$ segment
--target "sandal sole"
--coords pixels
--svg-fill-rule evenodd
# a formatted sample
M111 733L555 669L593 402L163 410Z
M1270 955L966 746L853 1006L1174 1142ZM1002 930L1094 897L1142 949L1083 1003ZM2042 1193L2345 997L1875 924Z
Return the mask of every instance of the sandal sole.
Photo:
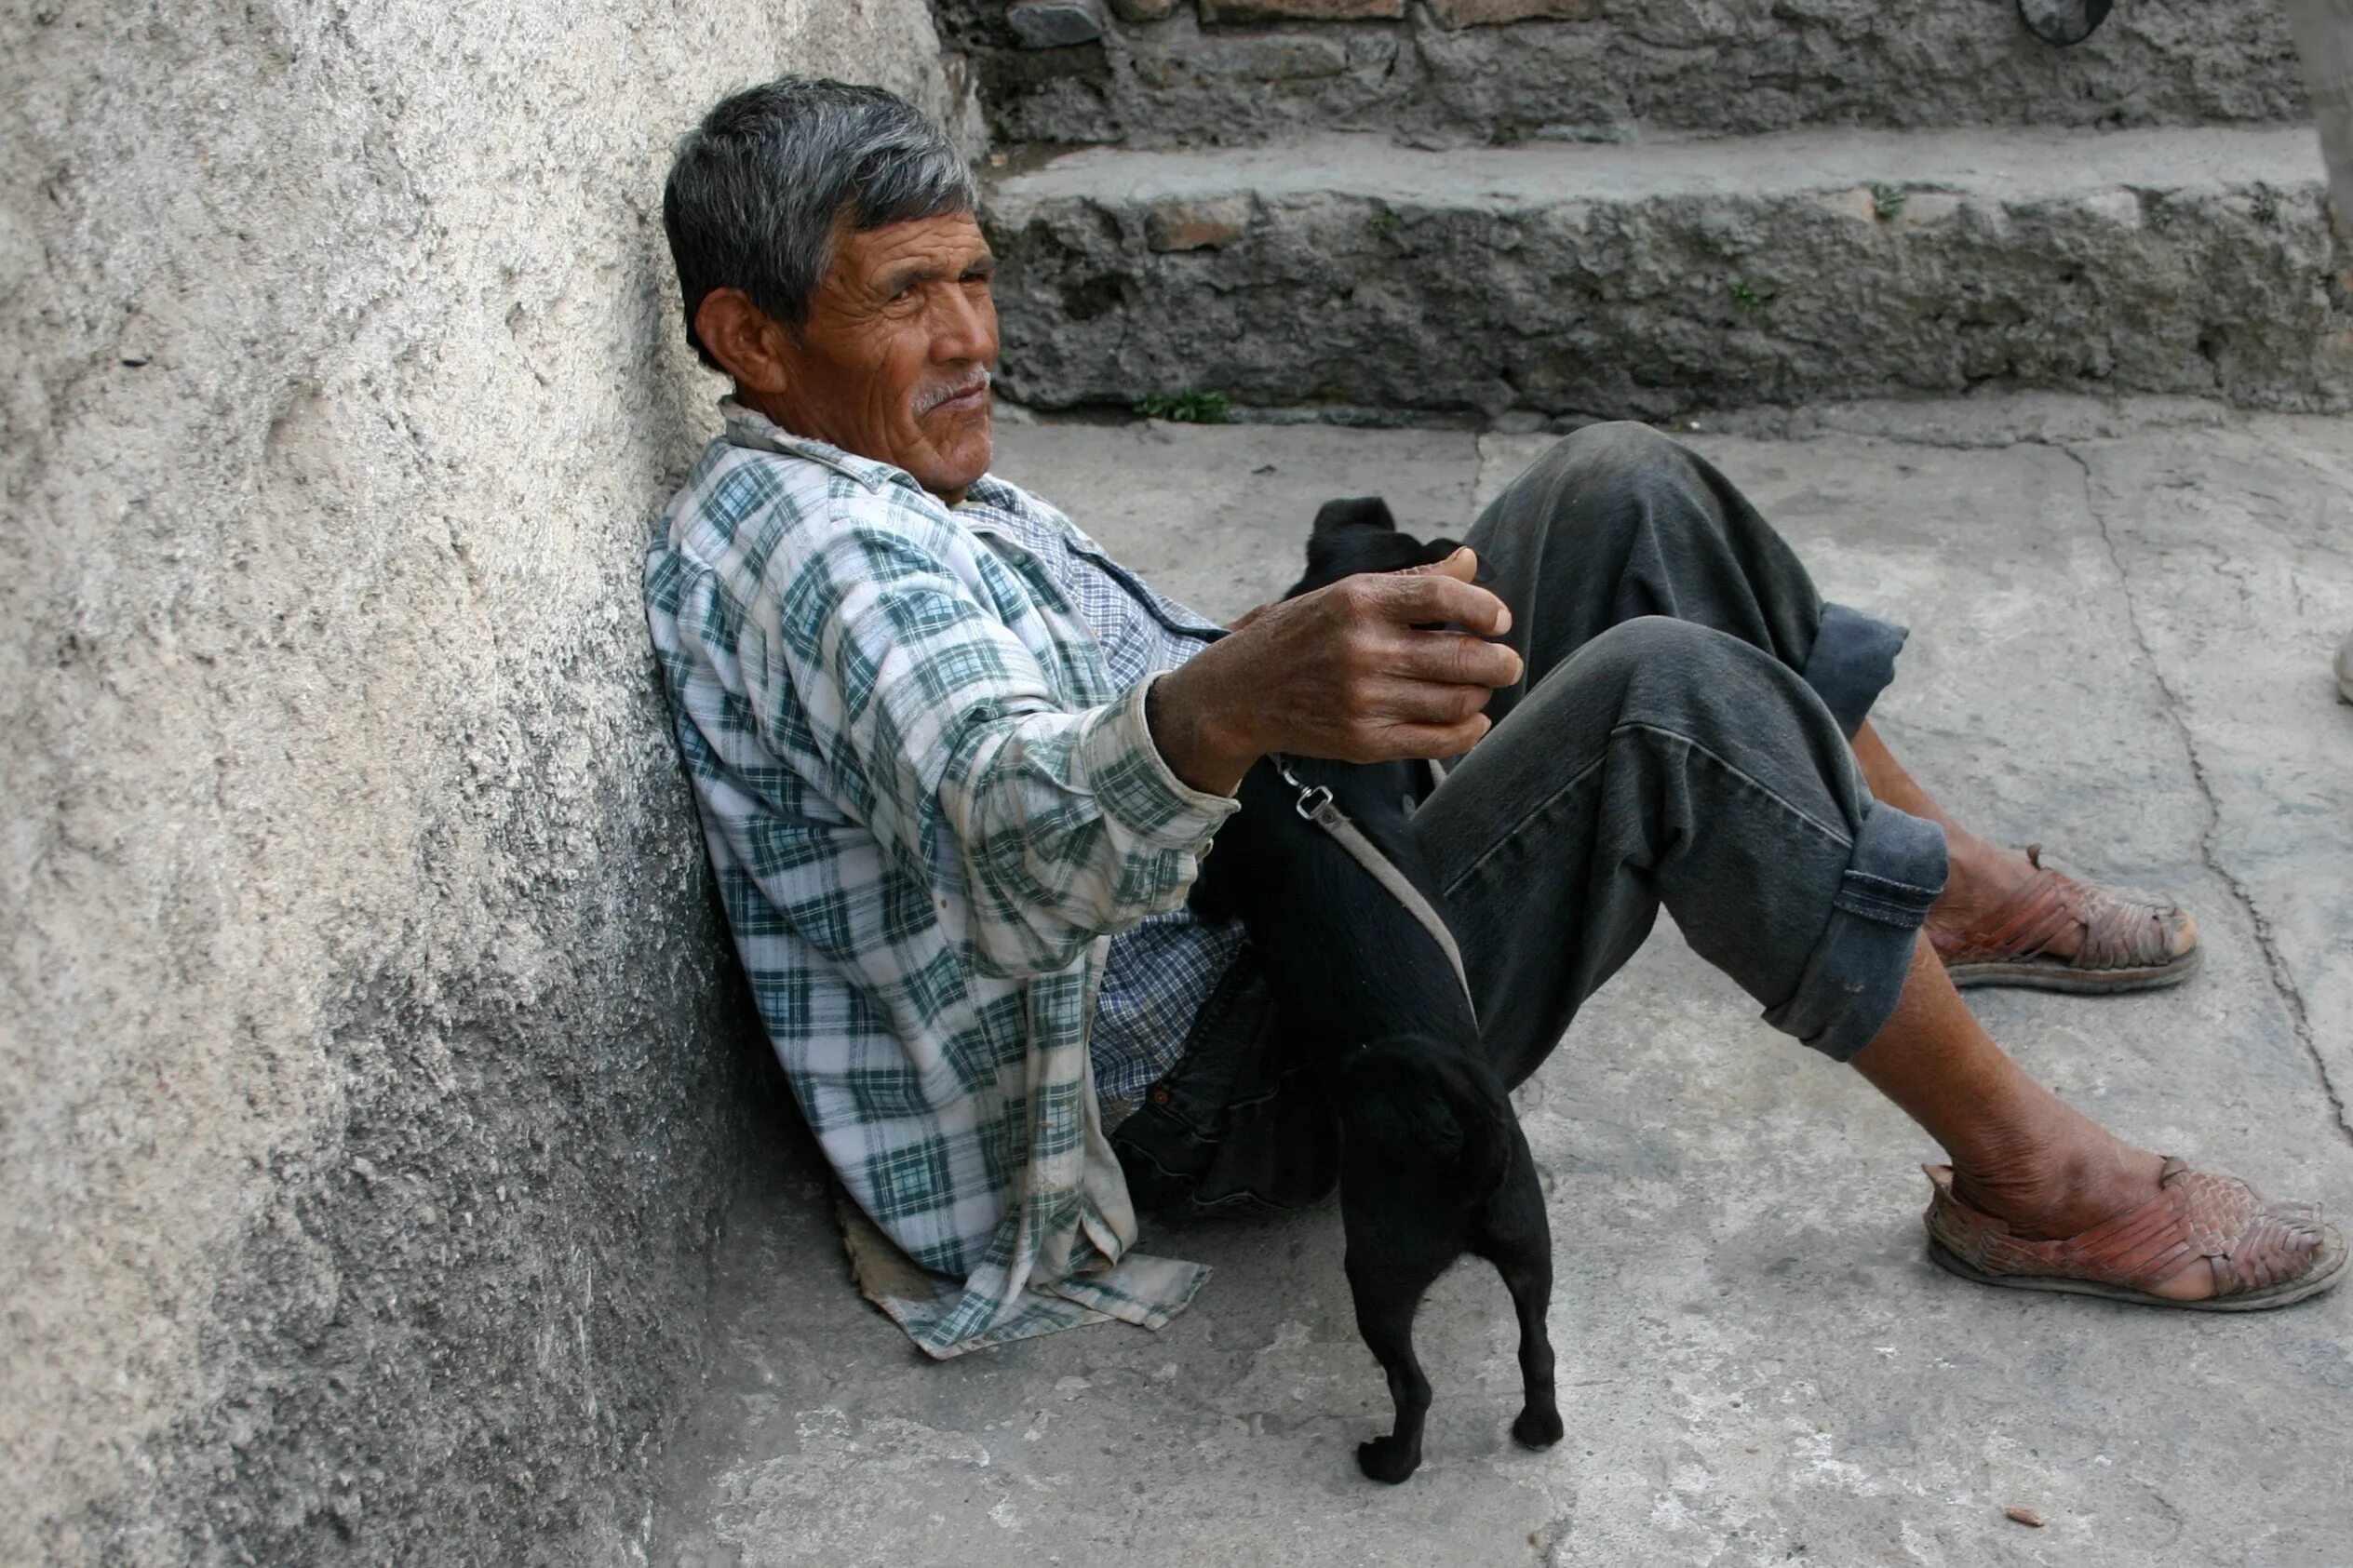
M2094 1281L2051 1277L1989 1274L1971 1266L1932 1238L1927 1242L1929 1258L1947 1271L1977 1283L2000 1288L2084 1295L2131 1304L2191 1311L2224 1312L2259 1311L2285 1307L2324 1293L2341 1283L2347 1257L2346 1239L2334 1226L2323 1224L2325 1242L2311 1269L2294 1279L2252 1292L2205 1300L2182 1301Z
M2201 969L2205 951L2201 945L2181 958L2166 965L2106 971L2081 972L2061 959L1984 960L1947 966L1946 973L1956 990L1985 986L2006 986L2078 995L2122 993L2160 989L2183 983Z

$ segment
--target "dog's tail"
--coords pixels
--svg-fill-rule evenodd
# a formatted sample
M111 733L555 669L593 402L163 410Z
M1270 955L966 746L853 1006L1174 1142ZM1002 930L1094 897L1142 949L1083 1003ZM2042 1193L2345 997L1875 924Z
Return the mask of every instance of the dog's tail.
M1345 1157L1352 1180L1419 1185L1438 1181L1471 1199L1485 1199L1501 1185L1514 1152L1514 1114L1503 1085L1477 1051L1427 1037L1405 1036L1376 1041L1343 1056L1334 1072L1333 1092L1347 1134Z

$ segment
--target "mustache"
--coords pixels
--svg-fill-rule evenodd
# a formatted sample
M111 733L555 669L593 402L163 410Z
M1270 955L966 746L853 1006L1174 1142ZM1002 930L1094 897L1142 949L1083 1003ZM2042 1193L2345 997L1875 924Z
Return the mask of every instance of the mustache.
M914 411L919 416L950 400L990 386L993 382L993 374L984 367L976 369L970 375L956 382L926 389L918 395Z

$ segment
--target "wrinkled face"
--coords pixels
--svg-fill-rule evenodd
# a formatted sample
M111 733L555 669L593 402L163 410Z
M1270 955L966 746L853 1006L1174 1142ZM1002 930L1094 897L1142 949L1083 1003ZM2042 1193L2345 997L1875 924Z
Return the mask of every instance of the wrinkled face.
M962 213L837 234L833 262L813 299L808 321L796 342L787 336L774 345L783 384L752 400L787 428L904 469L926 489L953 503L988 468L992 449L990 381L998 355L998 331L990 288L994 261L972 214Z

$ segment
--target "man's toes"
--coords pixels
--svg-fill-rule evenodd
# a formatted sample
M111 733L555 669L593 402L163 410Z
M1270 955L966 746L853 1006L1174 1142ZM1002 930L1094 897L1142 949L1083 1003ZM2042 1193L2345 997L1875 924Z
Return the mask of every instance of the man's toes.
M2198 1258L2150 1293L2171 1300L2197 1301L2229 1294L2242 1294L2297 1280L2315 1265L2326 1235L2311 1204L2273 1203L2240 1234L2227 1254Z
M2195 918L2185 910L2176 908L2171 928L2168 958L2178 958L2194 950L2198 943L2198 932Z
M2228 1257L2213 1262L2218 1290L2236 1293L2260 1290L2300 1278L2314 1266L2322 1249L2326 1235L2314 1206L2299 1203L2272 1203L2240 1238Z

